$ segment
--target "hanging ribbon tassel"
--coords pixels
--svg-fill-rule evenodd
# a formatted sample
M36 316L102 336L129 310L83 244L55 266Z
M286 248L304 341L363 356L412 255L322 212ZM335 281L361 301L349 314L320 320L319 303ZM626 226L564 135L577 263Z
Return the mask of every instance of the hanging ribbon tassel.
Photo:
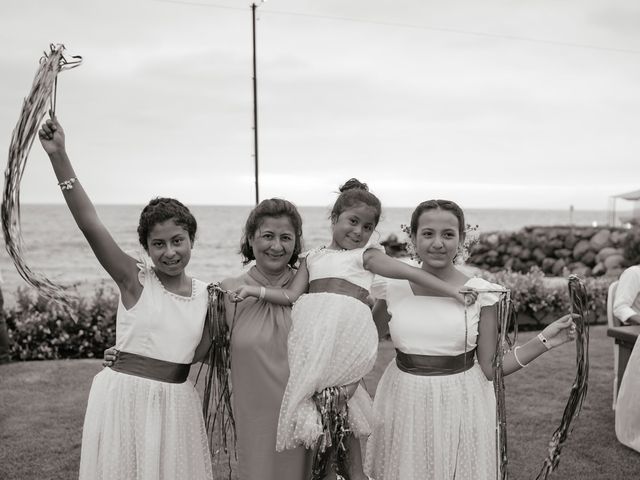
M314 449L311 480L322 480L327 474L331 469L345 480L350 480L349 469L350 463L348 445L348 436L352 433L349 427L348 416L348 396L344 387L329 387L316 394L314 398L320 415L323 432L317 440Z
M232 330L227 323L224 296L227 292L220 288L219 284L209 284L208 288L208 307L205 322L205 327L209 334L210 345L205 363L202 364L196 378L196 384L206 363L206 368L204 376L203 411L210 446L214 460L219 461L223 453L227 458L230 480L232 475L230 446L233 446L235 456L236 438L236 427L232 409L230 376L231 360L230 346Z
M517 339L517 325L515 311L511 302L510 291L495 291L501 295L497 304L498 332L496 340L496 346L492 364L493 368L493 383L496 400L496 474L498 480L506 480L508 476L507 421L503 364L504 355L514 346ZM508 334L512 328L514 333L512 338Z
M82 61L82 57L74 56L67 59L64 54L64 45L52 45L49 52L45 52L35 76L31 90L24 101L17 124L12 133L6 170L1 212L2 226L7 252L12 259L20 276L29 284L37 289L45 297L53 300L70 312L69 306L74 303L63 287L54 283L43 275L35 272L27 265L24 256L20 217L20 186L28 156L41 123L47 111L55 112L57 76L61 71L77 67Z
M572 386L569 398L565 407L560 425L553 434L549 446L549 453L545 460L536 480L544 480L555 470L559 463L561 451L573 428L574 421L578 417L587 394L589 366L589 326L587 314L588 310L588 297L585 286L581 279L575 275L570 275L568 281L569 294L571 307L571 312L580 315L574 321L576 325L576 361L577 367L576 376Z

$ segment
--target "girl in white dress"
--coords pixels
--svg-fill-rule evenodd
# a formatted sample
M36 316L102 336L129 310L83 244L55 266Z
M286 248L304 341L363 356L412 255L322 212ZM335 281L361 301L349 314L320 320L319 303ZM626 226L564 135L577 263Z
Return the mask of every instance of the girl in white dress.
M292 326L288 340L288 355L290 374L280 411L276 449L282 450L302 444L312 448L323 433L321 418L313 396L329 387L348 386L348 422L355 437L368 436L372 430L371 399L359 382L362 377L372 369L376 358L378 339L368 300L370 287L375 274L396 278L404 278L451 297L452 303L462 304L465 300L458 287L444 282L427 272L388 257L381 246L370 242L372 234L379 220L381 211L380 201L359 181L351 179L344 185L331 213L332 242L329 246L310 251L302 262L290 287L286 289L244 286L235 291L241 299L250 296L278 304L294 303L292 314ZM364 478L359 449L352 446L350 478L354 480ZM348 474L338 465L341 475Z
M365 471L376 480L492 480L496 479L495 398L492 382L492 359L495 349L497 330L496 294L479 293L476 303L467 307L467 324L463 305L443 296L438 292L410 281L376 278L372 293L386 302L386 309L376 305L376 324L383 325L389 320L389 329L398 357L391 361L379 383L374 400L375 426L367 444ZM464 239L466 225L462 209L452 201L432 200L420 204L413 213L410 226L411 238L423 269L441 279L457 290L464 287L480 290L502 288L479 278L469 278L453 265ZM521 368L546 351L574 338L575 331L571 316L567 315L547 326L538 336L504 356L504 374L508 375Z
M121 250L98 217L94 207L77 178L65 150L64 132L55 118L46 121L39 133L41 143L48 154L70 211L99 261L116 283L120 292L116 323L116 347L119 351L115 363L95 376L89 396L84 425L79 478L83 480L210 480L213 475L200 399L191 382L187 380L190 366L202 337L207 304L206 284L186 275L185 268L189 262L197 225L195 219L184 205L173 199L159 198L151 201L142 212L138 229L140 242L152 260L153 266L142 264Z

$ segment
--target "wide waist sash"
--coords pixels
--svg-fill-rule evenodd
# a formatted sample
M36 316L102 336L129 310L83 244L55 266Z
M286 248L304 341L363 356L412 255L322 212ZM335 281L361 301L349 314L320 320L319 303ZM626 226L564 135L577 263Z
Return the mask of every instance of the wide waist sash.
M339 278L335 278L323 278L310 281L309 286L309 293L334 293L349 296L358 300L369 306L368 299L369 295L369 291L347 280Z
M441 376L461 373L471 368L474 364L475 349L456 356L439 356L412 354L407 354L396 349L396 363L399 369L404 372L415 375L426 376Z
M116 355L116 359L110 368L118 372L167 383L183 383L187 380L191 365L187 364L175 363L148 357L123 351L118 351Z

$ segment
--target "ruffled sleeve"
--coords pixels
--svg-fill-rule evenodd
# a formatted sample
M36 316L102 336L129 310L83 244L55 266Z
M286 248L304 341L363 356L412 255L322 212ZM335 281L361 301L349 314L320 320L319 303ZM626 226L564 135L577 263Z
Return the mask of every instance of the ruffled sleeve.
M145 286L145 280L149 274L149 270L151 267L151 263L149 259L143 254L139 254L138 259L137 266L139 270L138 273L138 278L140 285Z
M489 282L479 277L474 277L465 283L466 288L467 287L478 289L505 290L503 286ZM476 303L479 308L493 305L499 301L500 297L500 293L486 292L480 292Z
M359 256L359 260L361 263L363 267L364 265L364 253L370 250L378 250L386 254L386 252L384 248L378 241L374 241L372 235L372 237L369 241L365 246L360 248L361 251Z

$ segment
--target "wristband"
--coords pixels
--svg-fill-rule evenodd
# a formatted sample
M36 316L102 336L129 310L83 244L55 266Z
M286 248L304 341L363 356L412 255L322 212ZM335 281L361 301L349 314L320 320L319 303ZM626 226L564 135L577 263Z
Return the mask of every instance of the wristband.
M77 181L77 177L72 177L68 179L60 182L58 184L63 191L66 190L70 190L74 188L73 184Z
M537 336L538 339L540 340L547 350L550 350L552 347L549 342L547 338L541 333L540 332Z
M259 297L258 298L259 300L263 300L265 298L266 292L266 288L263 286L261 286L260 289Z
M513 351L514 357L516 361L521 368L525 368L528 364L525 364L521 363L517 355L517 351L520 347L521 346L516 346Z

